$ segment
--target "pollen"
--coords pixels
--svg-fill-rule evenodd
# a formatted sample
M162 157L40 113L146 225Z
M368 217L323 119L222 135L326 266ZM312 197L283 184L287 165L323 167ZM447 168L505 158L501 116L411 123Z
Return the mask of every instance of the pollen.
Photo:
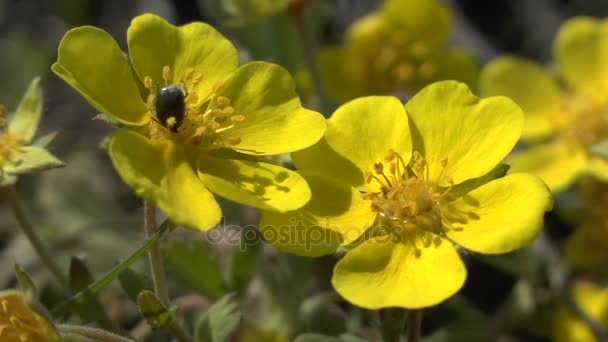
M0 168L6 163L15 163L18 161L17 157L22 146L23 142L21 138L10 133L6 131L8 125L7 112L6 107L0 104Z
M366 179L369 189L376 189L372 191L362 192L362 198L371 202L372 209L378 212L381 223L397 230L402 233L415 229L419 229L436 233L441 233L445 231L441 218L442 210L449 210L449 201L447 195L449 188L439 187L436 182L428 179L429 169L428 163L420 153L416 151L412 154L412 158L409 163L404 160L401 155L393 150L389 150L383 161L374 163L366 174ZM448 158L444 157L439 162L439 166L445 169L448 164ZM449 184L454 184L446 181L451 177L445 176L442 171L441 179Z

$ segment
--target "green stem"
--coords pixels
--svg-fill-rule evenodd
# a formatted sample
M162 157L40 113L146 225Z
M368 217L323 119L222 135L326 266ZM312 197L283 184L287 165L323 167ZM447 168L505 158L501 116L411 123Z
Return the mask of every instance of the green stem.
M69 334L74 334L79 335L83 337L89 338L99 342L134 342L134 340L117 335L105 330L84 326L71 325L67 324L62 324L57 326L60 333Z
M128 258L114 267L104 276L90 285L86 288L73 296L68 300L62 303L52 311L55 316L64 314L71 305L83 299L87 295L92 295L96 294L100 291L117 277L150 249L153 244L157 241L168 231L173 228L173 224L169 220L165 220L154 234L137 250Z
M13 211L19 225L22 230L31 244L34 250L38 255L40 259L54 276L60 284L69 290L69 282L66 275L55 261L36 233L36 230L28 217L25 207L19 198L17 193L13 186L0 188L4 196L8 201Z
M405 322L406 311L402 309L394 308L388 308L380 311L382 322L381 328L382 332L383 340L386 342L399 342L401 337L401 333Z
M170 302L164 269L162 261L159 241L156 241L148 251L148 258L150 266L150 270L155 294L161 303L166 307L170 307ZM144 216L146 237L153 234L156 228L156 207L152 202L144 201ZM188 334L177 321L168 328L172 335L182 342L191 342L192 338Z
M422 320L422 310L410 310L408 314L408 321L407 330L408 342L416 342L420 341L421 336L420 332Z
M164 306L169 306L169 298L164 269L161 257L160 244L157 240L148 251L148 258L150 266L150 271L154 289L154 291L157 297ZM156 228L156 206L152 203L148 201L144 201L144 220L146 237L150 237L154 232Z

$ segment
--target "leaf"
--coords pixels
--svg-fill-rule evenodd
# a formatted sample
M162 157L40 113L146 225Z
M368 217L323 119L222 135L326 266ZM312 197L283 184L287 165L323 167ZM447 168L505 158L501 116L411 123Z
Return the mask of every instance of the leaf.
M55 131L50 133L49 133L40 137L35 139L32 144L34 146L40 147L41 148L45 148L55 139L59 132Z
M344 312L337 304L339 298L337 294L333 292L323 292L309 297L304 300L300 307L300 315L306 326L306 330L329 335L335 336L346 332L346 317Z
M129 268L119 274L118 278L121 285L123 289L129 297L129 298L135 302L137 302L138 295L143 291L152 289L152 285L150 279L144 275L139 273Z
M259 266L262 254L263 244L260 232L256 228L252 229L246 229L241 232L241 242L239 247L233 250L231 261L230 276L230 282L232 290L236 291L239 296L241 296L245 294L250 281L255 274Z
M298 336L294 339L294 342L340 342L342 341L338 338L314 333L305 333L307 334L302 334Z
M475 189L491 181L505 176L509 170L510 166L506 164L499 164L492 170L485 175L477 178L467 180L450 188L449 192L449 196L455 199L461 197L466 194Z
M26 146L21 148L16 162L13 163L9 163L3 167L3 171L8 173L17 174L29 173L32 172L45 170L65 166L65 164L47 151L46 149L35 146Z
M168 327L176 321L178 307L174 307L169 309L165 307L155 295L150 291L144 290L136 297L140 312L150 326L154 329L159 329Z
M35 285L33 281L29 275L25 271L22 267L15 263L15 274L18 280L21 291L23 292L28 303L37 300L37 290Z
M84 261L77 257L72 257L70 263L69 273L68 277L70 289L72 294L76 294L85 289L95 281L92 274L84 262ZM104 312L102 307L96 295L87 293L75 304L75 311L87 322L103 320Z
M198 320L195 327L195 342L221 342L226 340L239 325L241 318L241 313L238 309L237 303L234 300L234 294L228 294L212 305Z
M29 143L34 136L37 130L41 116L43 103L42 94L42 90L40 86L40 78L36 77L31 82L28 89L17 108L13 117L10 121L8 128L8 132L21 138L25 143Z
M163 253L168 266L167 268L169 272L179 283L192 290L206 297L214 300L219 298L226 293L219 265L216 259L209 254L202 244L195 242L189 243L181 241L175 241L163 248Z

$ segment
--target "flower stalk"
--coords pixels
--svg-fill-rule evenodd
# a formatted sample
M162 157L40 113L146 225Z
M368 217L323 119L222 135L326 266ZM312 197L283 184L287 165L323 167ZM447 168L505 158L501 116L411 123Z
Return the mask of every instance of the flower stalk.
M405 321L406 311L402 309L394 308L380 310L382 321L381 327L383 339L386 342L399 342Z
M61 285L67 289L69 289L69 282L66 275L55 261L36 233L34 226L28 215L26 210L16 191L13 186L1 187L2 195L6 198L14 214L20 228L26 236L32 247L41 260Z
M148 251L148 258L150 266L150 272L154 288L154 292L164 306L168 306L169 304L168 289L167 288L165 274L161 258L159 241L156 241ZM144 220L146 239L149 239L154 233L156 229L156 206L152 203L148 201L144 201Z
M420 341L421 336L420 332L422 320L422 310L410 310L408 314L408 321L407 330L408 342L416 342Z
M120 336L105 330L101 329L84 326L73 325L67 324L62 324L57 327L60 332L66 334L75 334L84 337L92 339L99 342L134 342L134 340Z

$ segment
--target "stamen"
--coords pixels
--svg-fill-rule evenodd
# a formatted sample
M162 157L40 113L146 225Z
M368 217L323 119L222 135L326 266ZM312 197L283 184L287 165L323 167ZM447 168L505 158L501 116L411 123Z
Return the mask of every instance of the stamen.
M194 72L195 71L193 67L189 67L185 70L184 75L184 80L186 81L190 81L192 79Z
M213 91L216 94L218 94L222 92L225 88L225 83L223 82L219 82L214 86Z
M163 67L162 76L165 81L165 85L170 84L173 77L172 71L171 70L169 66L165 66Z
M144 79L144 85L147 90L152 91L153 89L153 81L151 77L149 76L145 76Z
M230 118L232 122L232 123L237 124L242 123L245 119L246 118L242 115L234 115ZM231 106L230 108L232 108Z

